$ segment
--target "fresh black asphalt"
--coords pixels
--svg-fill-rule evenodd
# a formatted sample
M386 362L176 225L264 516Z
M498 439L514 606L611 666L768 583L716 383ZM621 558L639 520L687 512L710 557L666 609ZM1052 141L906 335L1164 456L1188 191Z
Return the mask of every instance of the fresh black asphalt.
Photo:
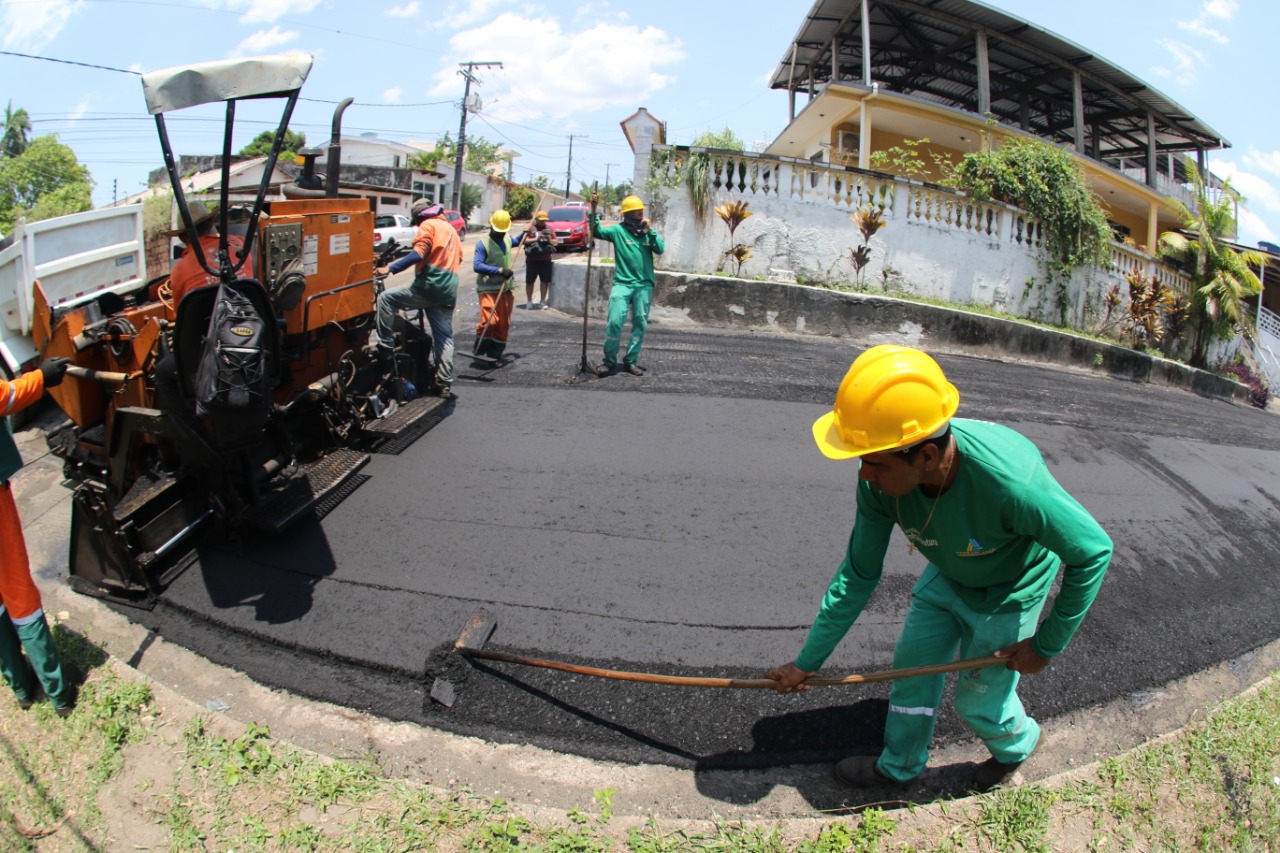
M285 690L449 731L601 758L699 768L746 768L819 761L879 749L888 685L820 689L801 695L628 684L506 664L468 663L449 651L472 610L483 605L499 623L488 648L611 668L753 678L795 655L845 545L854 510L855 466L823 459L809 434L854 356L871 343L652 326L641 361L648 374L568 382L581 364L581 320L555 312L516 312L509 367L485 371L459 358L458 396L431 430L395 454L375 454L362 485L328 515L273 539L202 546L197 564L175 581L154 612L122 611L171 640ZM961 393L961 416L1007 423L1037 442L1058 479L1101 521L1116 543L1115 559L1094 608L1067 652L1020 691L1031 712L1044 719L1159 686L1269 643L1280 635L1280 451L1280 420L1257 410L1172 390L1034 365L938 353L938 359ZM832 675L886 668L921 560L899 540L890 549L884 580L865 613L827 664ZM458 701L448 710L427 697L437 676L453 682ZM939 719L939 744L966 736L953 714ZM598 360L601 326L592 323L588 358Z

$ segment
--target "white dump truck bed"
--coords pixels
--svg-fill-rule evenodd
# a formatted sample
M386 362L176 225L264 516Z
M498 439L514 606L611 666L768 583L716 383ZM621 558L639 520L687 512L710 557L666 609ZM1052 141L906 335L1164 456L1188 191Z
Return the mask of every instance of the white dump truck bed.
M106 292L127 292L146 282L142 204L96 210L29 223L21 222L12 235L12 244L0 251L0 355L9 373L16 373L39 355L31 339L35 281L40 282L50 306L77 305Z

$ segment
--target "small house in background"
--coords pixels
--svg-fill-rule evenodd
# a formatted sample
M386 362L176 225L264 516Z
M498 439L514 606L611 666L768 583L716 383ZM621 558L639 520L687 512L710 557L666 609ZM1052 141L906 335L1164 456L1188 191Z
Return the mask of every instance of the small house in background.
M623 131L634 155L634 169L630 184L636 188L643 187L649 176L649 166L651 153L654 145L666 145L666 125L651 114L644 107L640 107L637 111L620 123Z

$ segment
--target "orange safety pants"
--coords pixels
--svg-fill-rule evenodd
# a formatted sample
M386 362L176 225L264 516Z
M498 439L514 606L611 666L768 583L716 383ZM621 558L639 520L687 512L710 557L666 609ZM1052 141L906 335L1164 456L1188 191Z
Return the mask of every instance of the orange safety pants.
M5 482L0 488L0 604L7 612L9 618L17 623L41 610L42 604L40 593L32 577L20 519L9 482Z
M503 293L479 292L480 315L476 328L476 338L483 336L485 340L505 344L508 339L512 312L514 305L514 293L504 288Z

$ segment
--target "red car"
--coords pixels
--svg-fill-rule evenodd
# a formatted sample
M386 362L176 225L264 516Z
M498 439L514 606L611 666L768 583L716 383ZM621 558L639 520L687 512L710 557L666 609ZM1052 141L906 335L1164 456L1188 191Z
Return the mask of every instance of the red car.
M572 205L553 206L548 211L549 226L558 239L558 251L585 250L589 233L589 210L586 206Z
M460 240L465 240L466 228L467 224L466 221L459 212L455 210L448 209L443 212L444 219L454 227L458 234Z

